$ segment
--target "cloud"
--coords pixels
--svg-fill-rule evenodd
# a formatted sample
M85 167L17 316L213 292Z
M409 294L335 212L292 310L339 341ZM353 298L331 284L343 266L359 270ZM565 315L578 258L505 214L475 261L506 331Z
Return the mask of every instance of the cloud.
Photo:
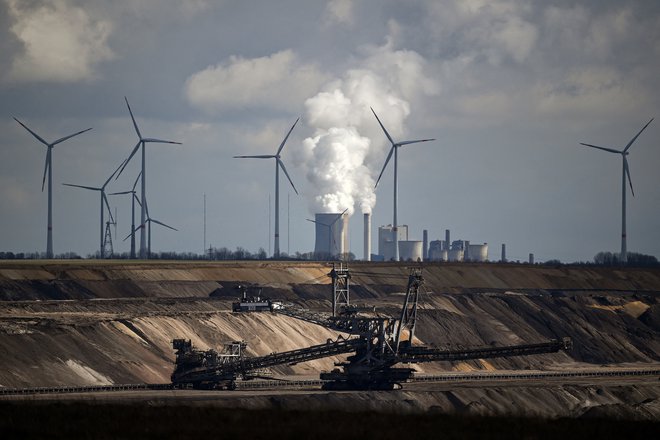
M326 6L324 14L324 23L327 27L333 24L341 24L352 25L355 19L354 15L353 0L330 0Z
M207 68L190 76L187 80L184 89L185 96L192 105L208 111L253 107L296 110L300 108L305 99L316 91L325 77L314 64L302 64L293 50L284 50L265 57L249 58L233 56L224 62Z
M526 60L536 45L539 33L537 27L526 17L530 10L528 3L516 0L499 0L495 1L477 0L465 0L457 2L432 2L428 4L427 25L434 40L440 44L444 51L453 51L458 47L463 53L468 52L478 57L485 57L491 65L498 65L506 61L521 63Z
M87 12L81 8L70 5L66 0L55 0L33 7L26 6L25 2L14 0L6 0L12 23L10 30L23 45L23 51L12 60L9 76L11 80L23 82L43 81L62 82L86 81L94 78L96 65L115 56L106 43L112 30L111 22L102 20L96 20L89 16Z

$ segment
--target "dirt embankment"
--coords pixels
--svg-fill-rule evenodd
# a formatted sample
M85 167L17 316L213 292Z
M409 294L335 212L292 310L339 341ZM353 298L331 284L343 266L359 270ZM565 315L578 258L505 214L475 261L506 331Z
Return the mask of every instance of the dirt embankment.
M221 296L235 296L234 286L239 283L250 283L265 286L282 297L310 299L327 297L325 286L330 283L329 273L331 266L322 263L280 262L124 262L120 261L102 262L91 260L72 262L63 260L51 262L0 262L0 300L46 300L142 297L206 297L213 292ZM426 264L424 268L425 285L428 291L439 293L491 292L576 291L644 292L649 293L660 292L660 269L618 269L594 267L556 267L490 264ZM385 263L353 263L351 267L354 295L361 297L376 297L405 290L409 269L405 264Z
M315 263L173 263L84 262L0 263L0 386L10 387L126 383L168 383L175 356L170 344L173 338L189 338L198 348L219 347L228 341L245 340L252 355L262 355L314 345L337 337L337 332L278 314L230 314L230 302L236 294L233 285L246 282L265 286L264 295L328 311L331 292L328 266ZM416 336L422 343L441 347L492 346L536 342L566 336L573 338L574 348L571 352L526 357L453 363L417 365L418 371L431 373L445 370L506 369L563 369L602 364L655 364L660 363L660 269L612 269L581 267L556 268L490 264L426 265L423 273L426 281L421 298ZM405 266L390 264L351 264L351 299L375 306L382 312L397 317L409 271ZM331 369L337 359L332 358L276 369L276 374L294 374L318 377L318 371ZM487 406L497 404L496 395L471 398Z

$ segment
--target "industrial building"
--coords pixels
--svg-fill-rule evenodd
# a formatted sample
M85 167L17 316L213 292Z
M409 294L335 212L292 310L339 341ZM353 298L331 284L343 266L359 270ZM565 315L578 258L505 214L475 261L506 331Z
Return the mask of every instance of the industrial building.
M488 261L488 243L478 244L472 244L466 240L460 240L450 241L450 231L446 229L446 235L445 240L434 240L429 243L428 256L428 261L436 261L459 262L466 261L483 262Z
M394 245L393 226L391 224L384 226L380 226L378 229L378 254L382 256L385 261L390 261L395 259ZM399 243L403 241L408 241L408 225L399 225L397 229L398 233L398 239Z

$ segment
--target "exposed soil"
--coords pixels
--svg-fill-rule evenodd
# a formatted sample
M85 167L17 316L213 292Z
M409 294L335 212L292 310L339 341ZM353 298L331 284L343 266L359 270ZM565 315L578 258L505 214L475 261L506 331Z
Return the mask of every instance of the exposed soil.
M338 333L307 322L271 313L230 313L231 302L237 296L236 283L261 284L264 296L318 310L329 311L331 290L328 265L313 263L228 262L224 263L148 262L42 262L0 262L0 387L19 387L169 382L174 360L171 339L188 338L199 348L215 348L234 340L247 340L249 355L261 355L304 347L337 338ZM570 336L575 347L569 352L516 358L480 360L460 363L428 363L414 366L422 374L451 370L538 369L562 370L605 365L660 366L660 269L620 269L484 264L435 264L424 267L425 284L421 298L416 335L420 343L440 347L493 346L536 342ZM660 389L656 376L654 384L637 383L624 387L575 385L571 388L553 384L521 388L502 387L437 391L414 388L395 393L373 393L359 394L315 393L299 397L253 398L251 402L293 408L334 408L332 400L366 410L390 408L475 414L505 414L583 417L615 414L625 418L660 420ZM351 302L376 306L378 312L398 316L409 271L403 264L351 264ZM320 370L330 370L338 359L330 358L274 369L275 374L317 377Z

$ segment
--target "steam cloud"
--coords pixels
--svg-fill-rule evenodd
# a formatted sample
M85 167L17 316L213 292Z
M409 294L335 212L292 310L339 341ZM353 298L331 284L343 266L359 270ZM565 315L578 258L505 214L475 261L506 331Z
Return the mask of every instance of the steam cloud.
M425 60L417 52L403 50L393 51L389 40L384 46L368 49L367 56L358 67L347 71L343 76L326 85L322 91L305 102L307 124L314 129L314 134L303 141L303 154L300 161L312 189L309 195L310 210L315 213L341 212L348 207L348 214L352 215L357 204L362 213L371 213L377 198L374 192L375 178L380 171L389 145L369 107L376 111L391 135L395 138L402 135L404 121L410 113L410 102L420 94L433 94L437 92L437 86L423 75Z

